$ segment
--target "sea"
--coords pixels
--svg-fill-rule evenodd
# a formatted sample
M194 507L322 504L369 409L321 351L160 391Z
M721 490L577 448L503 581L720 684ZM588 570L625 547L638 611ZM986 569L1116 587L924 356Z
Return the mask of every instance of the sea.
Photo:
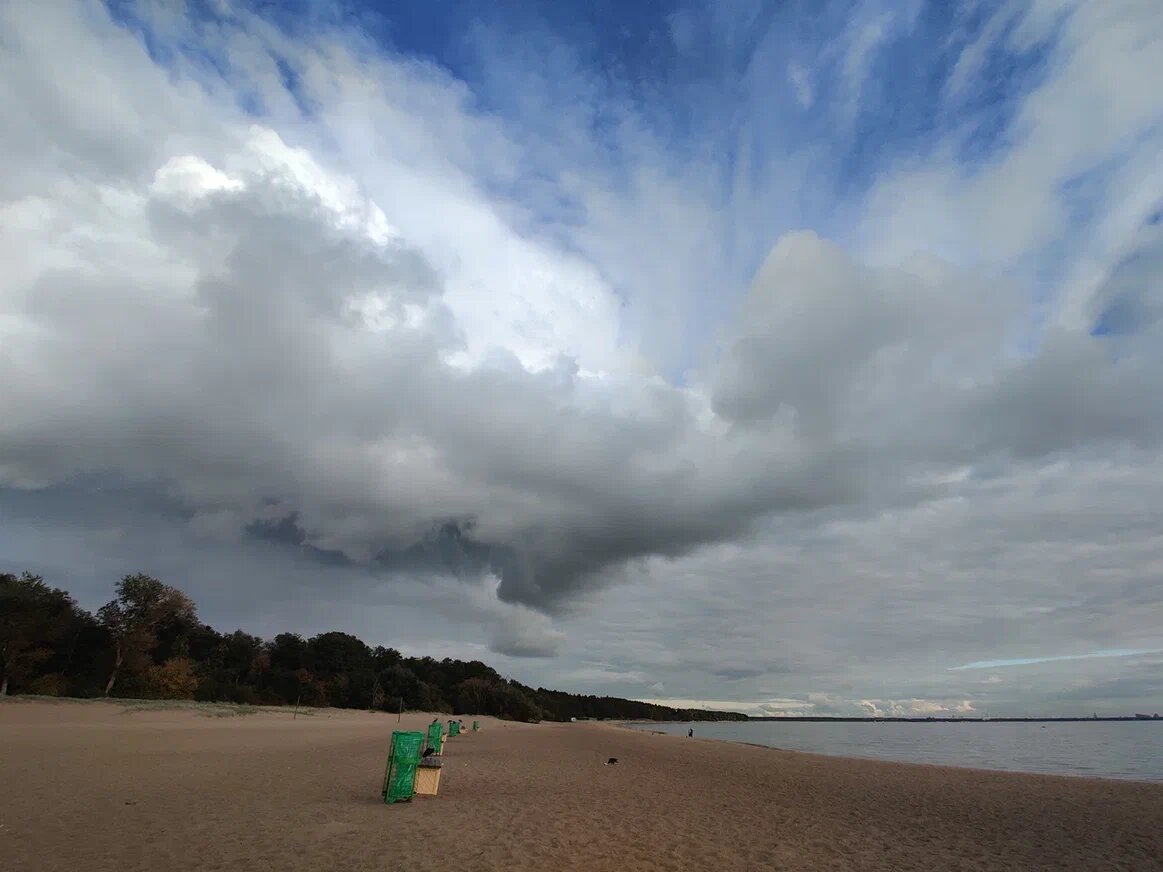
M823 722L779 721L631 724L635 728L685 736L692 727L697 738L741 742L781 749L829 755L1009 771L1163 782L1163 719L1142 721L1022 722Z

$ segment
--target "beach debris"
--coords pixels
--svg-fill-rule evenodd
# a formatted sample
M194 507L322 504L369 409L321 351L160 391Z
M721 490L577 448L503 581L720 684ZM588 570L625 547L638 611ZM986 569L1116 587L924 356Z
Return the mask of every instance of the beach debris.
M610 757L604 765L610 766L611 765L615 765L618 763L618 759L614 757Z

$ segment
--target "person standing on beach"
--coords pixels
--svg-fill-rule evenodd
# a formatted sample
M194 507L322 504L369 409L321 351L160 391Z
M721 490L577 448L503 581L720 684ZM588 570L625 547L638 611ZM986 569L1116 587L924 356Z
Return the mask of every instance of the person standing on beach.
M688 738L693 736L693 728L689 728L688 731Z

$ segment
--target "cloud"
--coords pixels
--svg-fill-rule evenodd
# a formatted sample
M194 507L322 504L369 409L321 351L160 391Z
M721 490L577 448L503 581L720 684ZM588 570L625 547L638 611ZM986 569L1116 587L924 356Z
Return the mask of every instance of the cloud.
M761 703L758 707L761 712L761 716L800 716L810 714L816 711L819 706L819 702L794 699L774 699Z
M803 108L810 108L814 101L814 95L808 72L803 66L793 62L788 67L788 77L795 90L796 99Z
M860 700L859 704L870 717L922 717L935 716L950 717L963 714L976 714L971 700L941 700L919 699L893 700L876 699L874 700Z
M977 661L960 666L950 668L951 670L988 669L1003 667L1022 666L1044 663L1101 658L1129 657L1150 654L1163 653L1163 649L1131 649L1129 650L1108 650L1079 654L1025 658Z
M862 22L855 22L850 30L849 42L846 50L842 67L842 77L847 93L849 112L853 113L857 111L864 85L872 67L878 48L888 35L893 19L892 13L884 13Z
M699 545L735 536L767 513L807 509L857 497L849 483L861 470L843 451L817 451L781 425L732 432L707 412L700 394L631 376L586 377L565 360L552 370L530 370L511 358L465 364L463 332L431 258L402 239L380 207L271 131L251 125L219 168L188 154L169 158L122 209L121 227L136 226L141 236L124 244L152 246L154 260L143 270L127 256L111 294L110 277L77 266L38 273L21 320L31 328L11 342L12 354L28 362L7 397L23 411L7 422L5 464L10 483L61 482L75 475L109 472L159 488L198 517L249 523L282 506L308 546L362 563L418 544L449 521L500 576L502 599L547 608L631 559L657 554L683 555ZM69 356L55 355L48 333L72 337ZM163 257L176 264L158 289L154 275ZM716 455L746 458L745 464L701 460ZM806 242L808 262L825 256ZM771 282L761 277L753 294L763 294ZM795 237L778 250L800 248Z
M544 614L522 605L504 602L497 595L500 579L488 577L474 593L472 599L480 613L493 619L494 629L490 644L492 651L512 657L551 657L557 654L564 639L564 634L552 626L550 619Z

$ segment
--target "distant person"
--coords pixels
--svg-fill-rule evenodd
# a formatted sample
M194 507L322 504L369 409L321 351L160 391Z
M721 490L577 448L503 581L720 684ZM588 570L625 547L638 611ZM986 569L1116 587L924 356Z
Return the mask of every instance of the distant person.
M688 738L693 737L693 728L689 728L691 729L688 729Z

